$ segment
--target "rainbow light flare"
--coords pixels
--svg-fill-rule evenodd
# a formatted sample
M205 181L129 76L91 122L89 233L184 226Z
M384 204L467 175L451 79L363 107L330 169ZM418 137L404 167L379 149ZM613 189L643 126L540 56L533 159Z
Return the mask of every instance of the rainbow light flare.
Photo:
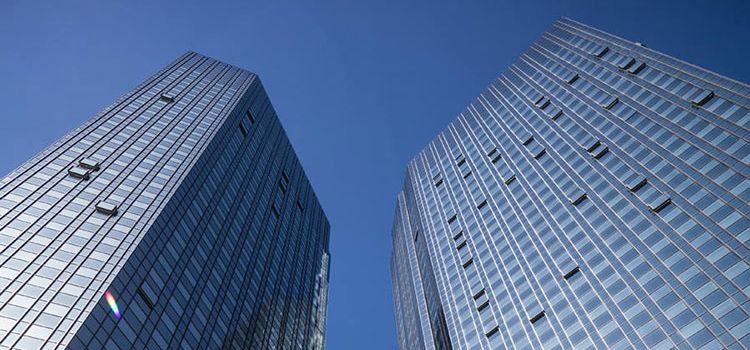
M110 307L117 318L118 319L122 318L117 304L114 297L109 291L105 291L105 298Z

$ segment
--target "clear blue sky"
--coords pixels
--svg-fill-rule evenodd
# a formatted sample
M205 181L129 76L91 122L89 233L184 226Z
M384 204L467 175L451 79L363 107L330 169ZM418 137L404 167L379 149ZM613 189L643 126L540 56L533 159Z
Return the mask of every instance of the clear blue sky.
M401 187L406 163L560 16L566 16L745 82L750 82L750 1L621 1L605 7L605 1L426 1L375 1L239 1L235 3L176 1L171 3L151 1L64 1L34 4L30 1L0 1L0 174L6 174L186 50L193 50L259 73L332 224L331 242L332 264L328 328L329 349L390 349L396 347L389 274L390 234L396 195Z

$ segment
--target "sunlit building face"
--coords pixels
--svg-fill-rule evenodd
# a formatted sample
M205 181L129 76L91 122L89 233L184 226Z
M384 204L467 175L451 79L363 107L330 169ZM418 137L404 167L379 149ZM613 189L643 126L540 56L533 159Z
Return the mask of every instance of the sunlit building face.
M404 190L399 196L394 225L391 270L399 342L402 349L590 349L697 349L750 347L750 178L750 86L568 19L561 19L537 41L408 164Z

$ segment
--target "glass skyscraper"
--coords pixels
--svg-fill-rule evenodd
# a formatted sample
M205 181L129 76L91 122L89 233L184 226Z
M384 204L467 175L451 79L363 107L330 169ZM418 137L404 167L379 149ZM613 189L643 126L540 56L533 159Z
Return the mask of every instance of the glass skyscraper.
M0 348L130 349L134 348L323 349L324 341L329 259L329 224L256 74L189 51L4 178L0 182Z
M391 269L399 345L403 349L733 349L750 348L750 121L750 86L568 19L561 19L477 98L408 165L403 191L398 198L394 225Z

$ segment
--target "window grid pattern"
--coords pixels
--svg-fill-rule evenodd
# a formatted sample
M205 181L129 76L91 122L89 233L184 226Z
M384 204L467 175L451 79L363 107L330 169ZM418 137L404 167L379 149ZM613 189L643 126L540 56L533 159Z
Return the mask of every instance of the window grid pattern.
M452 349L490 348L673 349L750 348L750 144L750 87L565 18L561 19L547 32L409 164L398 211L411 214L394 225L393 279L395 300L408 294L417 301L427 293L416 285L420 282L408 250L396 251L403 226L420 226L419 239L425 241ZM396 308L400 345L407 349L417 334L421 342L428 343L432 333L418 329L431 315L418 312L417 305L401 301ZM401 279L404 273L412 273L412 280ZM439 174L440 186L435 185L434 175Z
M190 51L0 181L0 348L89 348L106 349L201 347L263 348L268 347L323 349L328 276L328 222L256 75ZM89 179L70 176L66 170L75 165L87 166ZM107 290L115 297L121 317L114 316L103 295ZM283 177L286 188L282 191L278 184ZM278 208L279 216L272 215L271 206Z

